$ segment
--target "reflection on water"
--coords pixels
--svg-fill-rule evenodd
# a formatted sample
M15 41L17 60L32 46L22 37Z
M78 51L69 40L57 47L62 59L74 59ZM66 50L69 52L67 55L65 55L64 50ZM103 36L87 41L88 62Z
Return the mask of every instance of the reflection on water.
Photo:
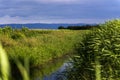
M68 61L69 57L67 55L66 57L59 59L57 59L51 62L39 67L39 68L32 70L31 76L31 80L65 80L63 78L65 77L61 77L60 73L64 71L68 65Z

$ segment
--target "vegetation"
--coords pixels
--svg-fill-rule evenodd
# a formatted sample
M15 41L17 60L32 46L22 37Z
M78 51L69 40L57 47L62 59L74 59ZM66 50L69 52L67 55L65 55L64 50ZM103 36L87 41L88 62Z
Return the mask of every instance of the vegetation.
M92 30L89 34L86 35L80 43L76 44L76 46L75 50L78 55L73 58L71 62L72 66L73 64L72 68L68 69L67 72L66 77L67 75L68 80L120 80L120 47L120 20L111 20L113 21L104 22L106 23L99 26L101 27Z
M10 76L10 66L7 55L6 54L1 45L0 43L0 80L4 79L2 80L8 80Z
M0 80L8 80L15 79L11 77L11 68L10 63L8 59L9 59L5 51L2 47L0 43ZM23 78L23 80L29 80L29 74L28 76L29 73L27 71L27 67L24 67L21 63L21 62L16 59L15 62L19 70L20 71Z
M120 20L112 20L100 25L96 28L92 28L91 31L83 30L76 30L78 31L72 30L29 30L28 28L24 27L21 29L13 29L9 27L0 28L0 41L2 45L2 47L0 44L0 80L10 80L12 76L10 74L10 71L12 71L11 73L15 75L14 70L19 70L17 71L21 73L20 75L22 76L23 80L29 80L29 67L32 68L43 64L59 57L72 53L76 53L77 55L72 58L70 65L73 65L67 69L64 74L66 74L65 75L64 79L71 80L120 80L120 29ZM49 75L49 70L45 69L48 73ZM36 73L35 76L37 75Z
M36 66L43 63L48 61L54 58L60 57L61 56L67 53L71 53L73 48L73 45L82 37L80 37L83 33L85 31L78 31L62 30L31 30L23 30L25 29L17 30L17 29L15 30L8 27L4 27L6 28L3 28L1 33L0 34L0 40L3 46L11 59L10 60L14 59L14 57L18 57L21 61L22 60L27 57L31 60L32 65ZM32 63L33 62L35 63Z
M75 26L70 26L66 27L62 26L59 26L58 29L64 29L77 30L86 30L98 27L100 26L97 24L94 25L87 25Z
M69 54L73 53L73 48L75 43L76 45L77 41L81 40L81 36L85 33L87 32L85 31L81 31L63 30L29 30L29 29L24 27L21 29L11 29L13 28L6 26L8 27L0 28L0 41L7 54L11 68L12 74L16 74L16 71L22 74L19 75L23 76L23 78L24 80L28 80L28 77L25 76L30 74L27 74L26 75L26 70L29 73L29 69L27 68L33 68L37 66L42 65L47 62L56 58L63 56L67 54ZM4 64L0 63L0 67L2 64L4 67ZM4 54L5 53L0 53L0 54ZM2 79L5 80L7 79ZM8 67L10 67L9 65ZM1 69L0 71L1 73ZM18 76L14 76L16 77Z
M57 79L55 80L60 80L57 78L61 77L60 78L62 77L60 73L61 72L63 71L58 71L58 69L62 68L60 67L64 65L62 64L68 61L68 57L69 59L71 55L66 55L63 57L55 59L52 61L50 61L44 65L42 65L36 68L31 71L31 77L30 75L31 80L34 80L39 77L40 80L44 80L45 77L48 77L49 77L49 78L49 80L52 80L53 78L54 77L50 77L48 76L51 76L51 73L54 74L55 78ZM62 80L64 80L63 78ZM49 65L48 66L48 64L49 64ZM53 76L53 75L52 75L52 76Z

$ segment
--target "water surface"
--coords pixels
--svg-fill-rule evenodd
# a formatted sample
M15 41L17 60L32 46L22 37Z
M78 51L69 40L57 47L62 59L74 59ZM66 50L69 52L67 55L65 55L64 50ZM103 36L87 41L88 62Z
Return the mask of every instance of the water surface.
M65 72L66 68L67 67L71 65L68 64L69 60L70 57L68 56L63 58L57 59L56 59L50 62L45 64L46 65L40 66L40 67L33 70L32 69L31 80L64 80L64 76L62 75L61 75L64 70Z

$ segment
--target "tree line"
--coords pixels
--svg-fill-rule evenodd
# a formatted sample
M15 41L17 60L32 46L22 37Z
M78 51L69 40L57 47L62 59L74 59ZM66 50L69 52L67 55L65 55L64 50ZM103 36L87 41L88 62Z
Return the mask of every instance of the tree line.
M86 25L74 26L69 26L65 27L63 26L59 26L58 29L64 29L77 30L87 30L95 27L99 27L99 25L97 24L93 25Z

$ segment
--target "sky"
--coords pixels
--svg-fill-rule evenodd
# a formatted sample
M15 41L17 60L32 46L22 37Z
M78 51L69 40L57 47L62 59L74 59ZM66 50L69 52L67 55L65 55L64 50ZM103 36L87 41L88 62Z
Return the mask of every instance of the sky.
M0 24L20 23L102 23L105 21L113 19L120 18L120 0L0 0Z

